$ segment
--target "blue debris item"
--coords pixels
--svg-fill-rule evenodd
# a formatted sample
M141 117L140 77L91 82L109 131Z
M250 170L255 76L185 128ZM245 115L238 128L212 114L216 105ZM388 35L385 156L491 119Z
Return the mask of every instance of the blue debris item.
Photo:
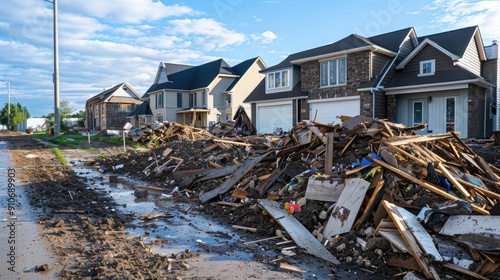
M369 165L375 163L366 157L363 157L361 161L361 166ZM382 157L377 155L375 152L372 152L370 156L370 158L375 158L379 160L382 160Z
M446 188L447 192L449 193L451 188L451 184L448 181L446 177L442 176L439 176L438 174L439 181L439 185Z

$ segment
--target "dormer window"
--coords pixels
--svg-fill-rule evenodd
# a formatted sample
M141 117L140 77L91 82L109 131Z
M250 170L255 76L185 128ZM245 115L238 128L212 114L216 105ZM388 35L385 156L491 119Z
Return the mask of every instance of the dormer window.
M269 73L267 75L267 88L270 89L274 89L288 87L290 83L289 78L289 70L282 70L284 71L280 71Z
M435 73L435 59L430 60L420 61L420 71L418 75L419 76L423 76L434 75Z

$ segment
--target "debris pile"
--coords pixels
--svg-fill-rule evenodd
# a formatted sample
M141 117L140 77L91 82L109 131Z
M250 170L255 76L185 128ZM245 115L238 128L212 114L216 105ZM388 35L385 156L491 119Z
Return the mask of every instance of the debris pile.
M148 154L148 160L132 159L134 155L130 152L113 162L124 163L126 168L119 169L161 181L164 193L175 189L179 198L199 201L209 213L226 218L237 228L263 235L277 235L290 243L277 242L275 247L282 250L284 261L303 251L334 264L345 263L355 264L364 269L393 276L403 276L411 270L429 279L438 279L446 275L484 279L498 274L500 246L500 168L487 162L460 139L458 132L429 135L416 134L426 125L410 127L381 120L358 116L351 118L341 116L342 124L330 125L309 121L300 122L284 137L250 135L219 138L185 125L171 124L174 128L163 129L161 138L155 132L140 137L155 137L155 143L165 143ZM166 142L174 133L188 135L189 141ZM445 250L445 246L453 246L455 253ZM468 258L471 262L466 266L461 258ZM202 135L203 140L197 142L195 135ZM395 269L382 272L387 265ZM269 224L269 216L274 222Z

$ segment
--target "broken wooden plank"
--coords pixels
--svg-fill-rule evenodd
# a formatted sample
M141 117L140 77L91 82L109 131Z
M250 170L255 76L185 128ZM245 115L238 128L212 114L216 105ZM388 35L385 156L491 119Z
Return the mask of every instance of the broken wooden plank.
M374 175L371 181L369 189L371 189L371 186L374 186L375 189L374 189L373 193L370 198L369 201L365 207L365 209L360 217L353 227L357 230L358 230L365 221L369 214L373 211L374 205L380 201L378 199L380 191L383 189L385 181L381 179L383 179L383 172L378 172L378 173Z
M441 162L437 161L435 163L434 161L434 166L443 173L443 174L449 181L453 186L455 188L465 197L467 201L472 202L473 202L473 198L469 192L469 191L464 188L456 179L451 173L449 170L447 170Z
M285 238L285 236L283 235L277 235L277 236L265 238L252 241L249 241L242 244L248 245L249 244L256 243L264 241L272 240L280 238Z
M500 216L473 215L453 215L455 216L450 216L443 226L439 233L444 235L451 236L457 234L480 233L485 233L500 234Z
M247 204L240 203L228 202L224 201L220 201L216 203L223 206L225 206L237 208L239 208L246 205Z
M337 202L335 207L331 213L323 232L324 237L331 241L333 237L339 234L346 233L350 231L360 208L370 183L362 179L354 178L349 181L349 182L344 188Z
M287 169L288 165L284 168L278 171L277 169L272 172L274 173L269 174L270 176L263 181L258 184L255 188L259 191L261 198L274 183Z
M325 143L327 142L327 138L312 122L308 120L304 120L303 122L304 122L311 132L317 136L323 143Z
M424 252L429 256L429 255L433 257L435 261L442 262L443 258L435 246L433 239L417 219L417 217L405 209L401 207L396 206L396 208L400 214L404 221L415 237L418 243Z
M165 189L164 188L149 186L145 186L134 184L136 185L133 185L134 188L138 188L151 190L160 191L165 191Z
M248 227L236 225L232 225L233 228L236 229L244 230L252 232L257 232L257 228L252 227Z
M401 137L388 138L386 141L391 144L395 146L401 145L405 145L410 143L421 142L434 141L436 140L449 138L451 135L448 133L441 135L432 135L416 136L409 138L405 139L401 139Z
M161 212L156 213L152 214L144 215L139 216L139 219L142 220L151 220L164 215L168 212L167 211L163 211Z
M481 157L477 155L473 157L479 165L480 165L487 176L490 179L494 181L499 181L500 179L493 171L490 167L490 165Z
M221 143L235 145L249 147L253 146L252 145L252 144L241 142L232 141L228 140L218 139L214 139L214 142L219 143Z
M411 253L414 257L422 271L427 278L436 279L440 279L440 278L435 269L430 263L430 262L424 255L418 244L416 239L411 230L405 222L403 217L400 213L397 207L393 204L383 199L382 204L397 227L409 249Z
M334 157L333 159L334 147L334 142L335 144L334 137L334 132L328 132L327 135L326 147L326 151L324 156L325 160L324 171L325 169L325 174L330 174L332 173L333 163Z
M283 262L279 264L279 268L285 270L292 272L296 272L301 273L308 272L306 271L301 269L296 266L291 265L285 262Z
M340 262L317 240L296 218L280 206L277 202L265 199L258 200L259 205L267 211L271 216L287 233L294 242L308 253L325 260L334 264L340 264Z
M306 189L305 198L309 200L313 200L331 202L337 202L344 188L343 179L335 180L323 180L317 179L312 175L308 180L307 188Z
M200 196L200 200L202 204L212 199L218 195L224 193L228 191L244 176L256 165L263 159L271 153L269 152L262 155L251 159L239 166L239 168L233 173L218 187L201 195ZM221 169L216 169L219 170Z

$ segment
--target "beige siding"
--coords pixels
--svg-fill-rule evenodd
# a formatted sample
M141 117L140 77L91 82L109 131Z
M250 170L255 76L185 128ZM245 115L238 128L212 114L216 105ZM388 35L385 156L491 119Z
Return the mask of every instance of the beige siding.
M476 42L473 36L463 56L459 61L460 66L464 67L465 68L478 76L481 75L481 62L479 56Z
M258 72L265 69L265 65L264 65L259 61L253 64L232 90L232 102L230 110L233 118L235 113L239 106L243 107L250 118L251 115L251 108L250 104L243 103L243 100L247 98L248 96L255 88L265 77L265 75Z

